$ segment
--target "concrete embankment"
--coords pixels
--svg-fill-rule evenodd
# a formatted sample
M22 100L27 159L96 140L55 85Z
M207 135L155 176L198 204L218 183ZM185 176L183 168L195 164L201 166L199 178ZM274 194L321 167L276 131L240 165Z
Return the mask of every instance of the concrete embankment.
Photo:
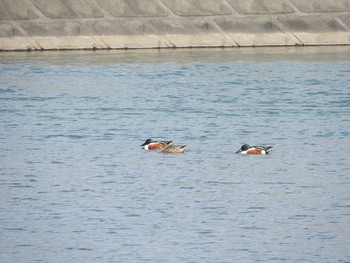
M196 47L225 47L258 46L333 45L350 45L350 0L194 0L0 0L0 50L39 50L74 49L106 49Z

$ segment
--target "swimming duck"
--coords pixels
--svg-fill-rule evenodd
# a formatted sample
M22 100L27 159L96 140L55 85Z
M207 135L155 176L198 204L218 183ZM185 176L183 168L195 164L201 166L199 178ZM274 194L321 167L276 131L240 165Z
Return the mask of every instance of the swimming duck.
M269 154L270 150L271 150L272 146L251 146L248 144L243 144L242 146L236 153L246 154L250 154L261 155Z
M185 145L178 146L176 145L168 145L168 146L160 150L160 152L167 153L184 153L184 151L187 146Z
M161 150L169 146L169 144L173 141L153 141L152 139L148 139L140 146L142 147L146 150Z

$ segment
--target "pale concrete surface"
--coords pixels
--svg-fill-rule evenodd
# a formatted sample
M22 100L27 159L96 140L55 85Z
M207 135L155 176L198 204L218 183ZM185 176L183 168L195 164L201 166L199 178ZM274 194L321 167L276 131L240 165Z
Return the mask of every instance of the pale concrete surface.
M72 49L102 49L192 47L229 47L252 46L288 46L311 45L350 45L350 0L191 0L0 0L0 50L49 50Z

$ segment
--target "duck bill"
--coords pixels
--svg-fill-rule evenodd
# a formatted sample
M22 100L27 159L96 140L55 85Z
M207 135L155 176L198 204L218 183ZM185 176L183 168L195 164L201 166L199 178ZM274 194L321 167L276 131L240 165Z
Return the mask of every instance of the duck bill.
M242 150L240 149L237 151L235 152L238 153L242 152Z

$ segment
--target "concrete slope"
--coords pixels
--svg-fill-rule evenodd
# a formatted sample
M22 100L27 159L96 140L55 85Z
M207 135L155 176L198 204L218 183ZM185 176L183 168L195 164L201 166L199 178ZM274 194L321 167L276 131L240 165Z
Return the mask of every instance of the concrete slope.
M276 46L313 45L350 45L350 0L194 0L0 0L0 50L44 50L67 49L113 49L136 48L202 47Z

